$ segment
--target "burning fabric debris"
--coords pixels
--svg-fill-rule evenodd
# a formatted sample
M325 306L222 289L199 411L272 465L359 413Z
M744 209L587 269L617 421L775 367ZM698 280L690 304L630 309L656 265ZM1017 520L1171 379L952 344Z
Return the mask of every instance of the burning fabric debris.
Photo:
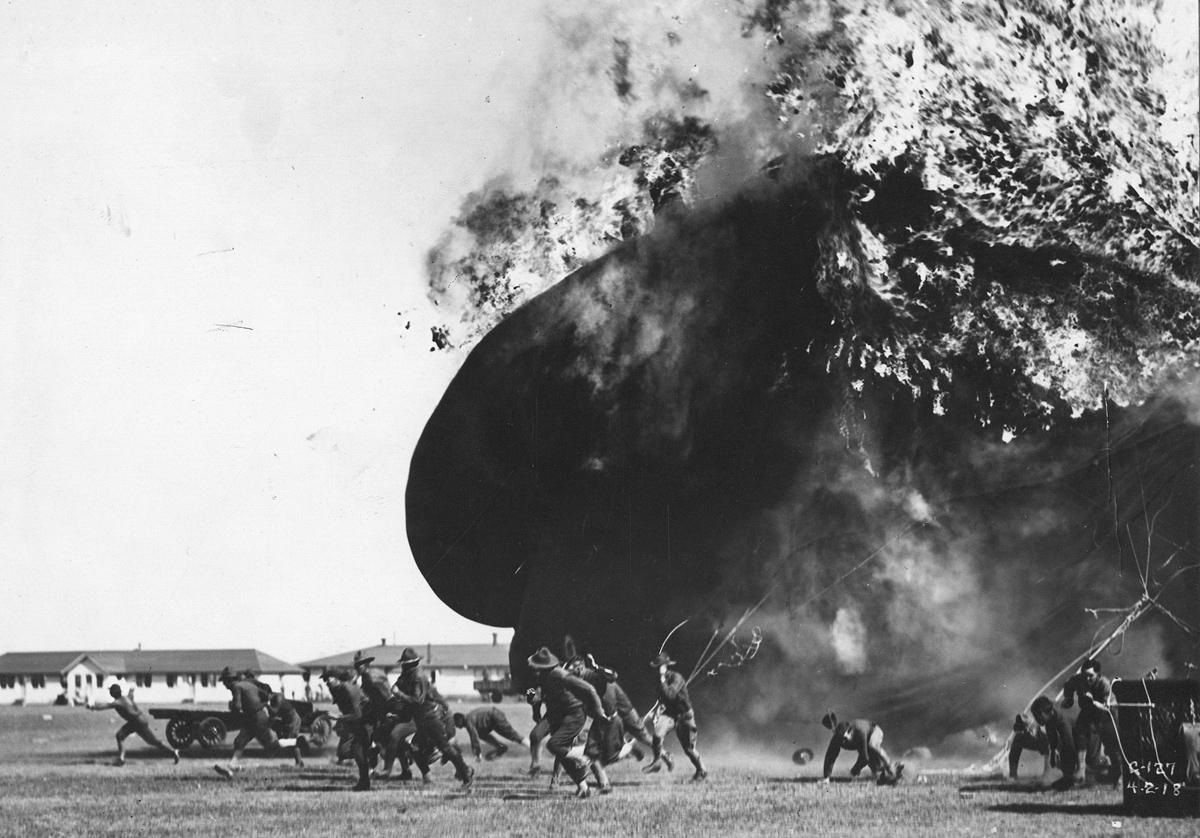
M580 23L613 30L617 67L602 84L644 133L617 143L589 170L563 165L526 193L499 186L475 197L429 261L434 294L467 287L457 339L480 338L432 416L414 454L407 495L409 540L418 564L438 596L469 619L515 628L514 671L536 649L568 634L630 677L630 692L651 693L644 666L671 626L690 618L671 643L682 661L702 660L713 629L753 610L762 641L734 675L710 680L696 699L755 727L815 720L828 704L923 738L1005 717L1105 627L1097 615L1125 609L1144 592L1147 567L1163 585L1124 652L1132 672L1197 657L1200 473L1200 287L1197 283L1196 132L1180 136L1153 17L1137 3L978 5L843 3L766 3L739 18L731 60L751 49L741 34L768 35L752 90L714 79L712 96L688 92L670 55L722 22L683 16L655 46L646 20L633 38L619 16ZM686 105L690 123L658 111ZM1118 6L1133 23L1111 25Z

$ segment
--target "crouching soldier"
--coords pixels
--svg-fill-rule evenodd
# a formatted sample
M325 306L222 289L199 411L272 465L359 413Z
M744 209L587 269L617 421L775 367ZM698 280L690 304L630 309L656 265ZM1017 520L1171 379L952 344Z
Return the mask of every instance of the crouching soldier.
M400 709L411 713L412 720L416 727L416 739L421 740L423 749L435 747L456 767L456 778L460 780L464 788L468 788L473 784L474 769L466 764L459 749L449 738L447 727L448 720L452 736L453 724L448 718L444 704L428 678L421 673L419 665L421 658L412 648L405 648L398 662L401 668L401 674L392 689L392 695L398 700Z
M1062 777L1051 784L1051 788L1057 791L1069 790L1076 785L1076 771L1080 766L1071 726L1055 707L1053 701L1045 696L1039 696L1031 706L1031 712L1035 720L1044 729L1052 760L1062 772Z
M823 781L829 783L834 765L842 749L857 751L858 758L850 771L851 777L857 777L865 767L869 769L879 785L893 785L901 780L904 765L898 762L894 768L882 746L883 729L866 719L839 722L835 713L831 710L822 719L822 725L833 732L825 757L823 771Z
M1064 686L1064 697L1061 707L1070 709L1078 698L1079 712L1071 731L1077 753L1076 784L1085 782L1087 769L1098 775L1106 764L1110 772L1108 779L1115 785L1120 784L1121 772L1120 748L1111 708L1113 702L1111 681L1101 675L1101 663L1093 658L1083 663L1077 674L1068 679Z
M293 749L294 762L297 767L304 767L301 749L305 742L305 737L301 734L302 720L299 714L290 702L281 693L272 693L268 701L268 712L271 719L272 727L278 727L281 734L278 741L279 747L285 747L290 743Z
M457 713L453 714L454 725L459 729L465 729L469 737L471 750L478 762L482 757L481 741L485 741L495 749L488 753L487 759L491 760L502 756L509 748L496 737L500 736L510 741L526 747L530 746L529 739L518 734L508 721L504 713L497 708L488 707L474 710L467 714Z
M572 754L572 747L588 716L602 723L607 723L612 719L604 710L596 690L585 681L569 673L561 666L559 661L545 646L527 659L541 690L549 732L549 740L545 748L561 762L564 769L577 785L576 797L585 798L591 796L587 778L590 768L588 757Z
M1018 778L1018 769L1021 756L1024 751L1034 751L1043 756L1043 773L1035 785L1046 786L1050 783L1050 774L1054 762L1045 730L1033 717L1031 713L1017 714L1013 727L1013 737L1009 751L1009 779L1015 782Z

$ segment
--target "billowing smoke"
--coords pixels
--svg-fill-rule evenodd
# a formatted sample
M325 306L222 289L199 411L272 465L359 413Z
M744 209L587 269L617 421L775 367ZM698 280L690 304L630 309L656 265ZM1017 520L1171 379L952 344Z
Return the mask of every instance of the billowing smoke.
M557 646L566 633L621 674L647 707L650 659L676 624L668 648L686 672L734 627L763 631L761 650L738 668L699 669L696 699L744 730L813 725L825 709L868 714L915 742L1005 717L1140 601L1159 598L1108 661L1117 674L1136 675L1152 656L1165 674L1200 656L1200 456L1195 133L1178 132L1151 3L1062 4L770 3L717 12L695 3L635 12L600 3L582 17L556 18L555 85L539 92L563 142L536 131L528 164L476 194L430 259L432 293L463 308L455 340L480 337L428 424L413 458L407 501L410 546L440 598L471 619L515 627L514 672L539 645Z

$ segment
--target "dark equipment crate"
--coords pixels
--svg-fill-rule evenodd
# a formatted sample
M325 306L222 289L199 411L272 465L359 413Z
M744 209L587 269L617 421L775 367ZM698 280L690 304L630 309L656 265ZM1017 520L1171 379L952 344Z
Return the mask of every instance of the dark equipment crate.
M1200 786L1195 779L1188 781L1188 755L1184 740L1184 726L1200 722L1200 681L1190 680L1118 680L1112 686L1117 705L1117 731L1122 751L1124 804L1130 814L1142 816L1200 817Z

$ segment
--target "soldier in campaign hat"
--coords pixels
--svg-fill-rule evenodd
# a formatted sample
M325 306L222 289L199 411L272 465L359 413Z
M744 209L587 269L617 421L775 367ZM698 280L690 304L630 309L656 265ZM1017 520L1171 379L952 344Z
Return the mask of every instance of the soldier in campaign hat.
M664 718L674 725L677 737L686 755L696 768L692 781L703 781L707 776L707 771L696 747L698 730L694 710L688 692L686 679L679 673L669 668L677 663L664 652L660 652L649 664L659 672L656 688L658 702L661 709L659 720ZM667 765L669 770L672 766L671 758L663 748L662 738L666 730L660 730L660 725L656 722L653 736L654 761L643 770L649 772L658 770L660 762Z
M227 779L231 779L240 766L240 762L246 746L256 738L270 757L282 748L294 748L294 758L297 764L303 764L299 751L300 741L295 737L280 739L272 727L273 718L269 706L273 691L250 671L235 672L226 666L218 678L231 692L230 709L241 718L240 728L233 743L233 752L227 766L215 765L213 770Z
M544 646L527 660L539 685L549 728L549 738L546 749L557 758L577 786L576 796L582 798L591 796L587 779L590 763L586 756L577 756L570 751L588 716L602 723L610 723L611 717L605 711L596 690L584 680L567 672L556 657Z
M448 713L448 707L428 678L420 672L421 656L411 648L405 648L397 661L401 668L401 674L392 688L392 695L398 700L399 708L410 713L417 730L415 739L420 741L419 747L424 750L434 746L456 767L456 777L461 781L464 788L470 788L473 783L474 769L467 765L453 739L453 722Z

